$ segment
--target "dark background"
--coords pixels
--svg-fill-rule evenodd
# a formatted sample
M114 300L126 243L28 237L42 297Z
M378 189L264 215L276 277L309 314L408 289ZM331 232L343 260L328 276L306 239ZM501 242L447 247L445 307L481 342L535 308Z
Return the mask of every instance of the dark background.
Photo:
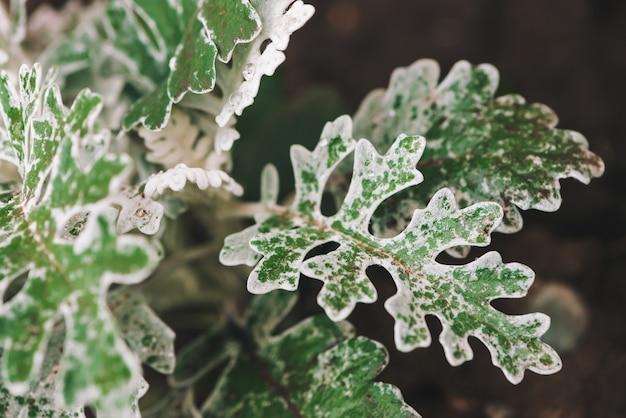
M407 401L425 417L529 417L537 418L626 417L626 124L622 115L626 110L626 1L614 0L436 0L355 0L311 1L317 12L307 25L292 36L285 67L290 92L295 96L312 87L329 86L339 91L353 114L363 97L373 88L386 87L392 70L421 58L433 58L440 62L443 76L457 60L464 59L476 64L488 61L500 70L501 84L499 94L514 92L524 95L529 102L542 102L554 109L560 118L559 127L579 131L587 137L591 148L607 163L605 175L585 186L572 179L562 181L563 206L557 213L524 212L525 228L515 235L495 234L490 248L501 252L505 261L519 261L532 267L538 276L535 289L550 283L562 283L576 291L587 308L590 322L585 335L576 349L562 354L563 371L551 376L540 376L528 371L522 384L510 385L499 370L491 365L487 349L474 340L475 360L457 368L449 367L438 343L405 355L390 348L391 362L379 379L399 385ZM396 291L384 278L376 281L381 298L374 306L359 306L351 318L360 332L392 346L393 322L381 307L384 300ZM502 306L511 311L524 311L523 301ZM436 320L430 322L435 342L440 328Z
M533 267L538 277L530 297L551 282L563 284L577 292L586 307L589 318L588 330L576 349L562 353L563 371L551 376L539 376L528 371L521 385L510 385L499 370L491 366L487 349L474 340L475 360L456 368L448 366L439 343L404 355L392 349L393 322L381 305L395 290L383 274L373 274L381 297L374 306L359 306L351 318L359 332L383 342L390 350L390 363L379 379L399 386L408 402L425 417L554 418L602 417L626 417L626 142L626 124L621 117L626 108L626 1L618 0L309 0L318 10L307 26L293 35L281 73L289 100L297 101L311 91L329 89L336 91L344 104L328 103L326 111L331 114L342 108L353 114L363 97L374 88L387 86L392 70L421 58L436 58L444 76L456 60L464 59L476 64L488 61L500 70L501 84L499 94L514 92L524 95L529 102L542 102L553 108L560 117L559 127L579 131L587 137L591 149L602 157L607 165L605 175L586 186L572 180L562 181L564 202L558 213L525 212L525 229L514 235L495 234L490 248L501 252L505 261L518 261ZM497 306L511 312L524 312L523 300ZM304 293L315 293L317 284L303 281ZM434 320L430 322L435 342L441 326ZM31 1L28 6L33 10L40 1Z

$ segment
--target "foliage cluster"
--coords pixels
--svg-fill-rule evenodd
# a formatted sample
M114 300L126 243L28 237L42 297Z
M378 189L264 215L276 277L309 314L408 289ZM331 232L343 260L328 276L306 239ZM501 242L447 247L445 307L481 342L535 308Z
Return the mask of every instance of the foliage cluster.
M251 157L245 141L264 140L270 149L272 138L253 138L274 122L271 107L260 104L248 127L236 120L257 98L261 84L283 63L290 36L313 15L313 7L299 0L110 0L85 8L48 11L48 26L29 27L24 0L13 0L9 10L0 9L0 391L0 415L10 417L140 417L270 417L418 417L395 386L374 381L389 359L384 345L358 335L346 320L357 303L373 303L379 296L367 273L374 264L387 270L398 291L384 303L393 320L396 349L408 352L432 344L425 316L434 315L443 325L438 339L451 366L473 359L468 337L479 339L510 383L520 383L527 369L544 375L558 372L562 363L556 351L540 339L550 325L545 314L507 315L490 305L494 299L524 297L535 277L528 266L504 261L496 251L452 265L439 260L443 252L465 259L470 248L488 246L492 232L514 233L522 228L521 209L557 210L561 202L559 180L570 176L586 183L603 173L603 164L580 133L556 128L557 117L546 105L528 103L518 95L495 96L499 76L495 67L459 61L440 82L437 62L422 59L393 73L388 87L368 94L353 117L343 115L326 124L313 150L294 144L289 153L294 176L293 194L285 198L279 186L277 169L268 164L262 172L260 201L246 203L241 197L252 184L234 180L238 162ZM301 276L324 282L316 300L326 313L304 319L291 314ZM174 332L160 317L166 314L178 335L197 335L175 347ZM168 377L150 382L145 367ZM307 106L292 111L292 117L310 116ZM255 297L247 298L242 282Z

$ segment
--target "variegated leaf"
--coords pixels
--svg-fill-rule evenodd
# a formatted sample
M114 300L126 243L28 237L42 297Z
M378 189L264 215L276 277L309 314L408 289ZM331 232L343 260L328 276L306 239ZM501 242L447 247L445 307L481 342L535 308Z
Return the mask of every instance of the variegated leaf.
M344 322L334 323L322 315L306 319L277 335L273 335L276 326L288 313L296 298L284 291L255 298L243 323L227 326L216 332L207 333L187 346L179 355L180 361L170 383L179 390L190 386L225 362L226 366L210 395L199 411L205 417L310 417L392 417L419 418L418 414L404 402L398 389L391 385L372 381L387 364L387 352L380 343L361 337L355 337L351 326Z
M136 291L123 288L118 288L108 294L108 305L118 322L121 333L129 346L142 362L160 372L166 374L172 373L175 365L174 342L175 334L152 310L141 295Z
M426 139L425 150L418 167L426 179L419 188L411 188L382 205L372 221L377 234L392 236L403 230L410 221L414 209L423 208L439 189L446 187L452 190L459 205L463 207L482 201L498 202L504 208L504 218L497 231L515 232L522 228L522 218L519 209L557 210L561 203L559 179L572 177L584 183L602 174L604 167L602 160L589 150L586 139L578 132L555 128L559 118L545 105L527 102L519 95L511 94L494 98L499 80L498 70L487 64L473 66L463 60L455 64L443 81L438 84L439 70L437 63L431 60L419 60L409 67L398 69L393 73L388 90L375 90L366 97L354 118L356 137L369 137L379 150L386 150L400 133L423 135Z
M317 300L332 320L347 318L357 302L371 303L377 299L376 290L365 273L369 266L381 264L391 275L399 292L384 304L395 320L395 339L398 349L405 351L429 345L431 338L424 318L430 313L440 319L443 327L440 340L449 362L456 366L474 357L467 338L472 335L482 341L491 352L493 363L502 369L508 379L515 383L522 380L525 368L545 375L561 369L557 353L538 338L548 329L549 318L541 314L510 316L498 311L489 304L493 299L522 297L533 281L534 273L528 267L515 263L504 264L497 253L491 252L466 265L445 265L436 261L437 255L449 248L461 245L485 246L502 217L502 210L497 203L478 203L463 209L458 208L452 192L447 189L439 190L424 209L415 211L407 228L394 238L378 238L369 232L369 222L377 207L389 197L423 181L422 175L415 167L426 144L422 137L400 135L385 155L379 155L367 140L353 141L350 117L342 117L326 126L317 147L312 151L296 146L291 149L296 183L296 196L290 207L273 209L274 215L227 239L220 260L229 265L260 260L248 278L248 289L254 293L265 293L275 289L296 290L301 273L325 282ZM331 216L323 216L320 209L324 185L334 169L354 148L355 152L354 172L349 190L338 212ZM331 241L339 246L329 253L305 259L311 250Z
M116 1L110 2L107 11L109 33L108 37L113 40L116 49L126 57L130 71L136 75L138 81L145 84L149 92L131 108L124 121L125 128L129 128L140 123L153 130L161 129L169 119L172 104L180 101L186 93L204 94L213 90L217 81L216 61L229 62L236 44L251 42L261 31L260 17L248 0L187 0L180 2L135 0L131 3Z
M21 67L19 93L8 80L6 73L0 73L0 111L13 152L10 157L16 162L22 182L10 199L0 205L0 255L2 262L0 273L0 288L2 295L14 280L26 276L23 288L8 301L0 305L0 343L4 349L1 370L3 383L15 395L24 394L39 375L54 323L63 319L66 326L66 335L57 385L59 407L75 408L91 402L104 415L131 416L134 406L129 403L129 395L140 386L141 373L138 361L125 344L107 307L106 292L112 283L129 284L142 280L155 266L160 255L151 244L140 236L116 236L114 223L108 215L109 205L106 199L111 192L117 189L129 170L129 157L103 153L90 157L88 165L81 158L82 139L93 134L93 122L100 107L100 98L88 91L81 92L69 110L62 105L57 86L44 87L40 68L37 64L31 69Z

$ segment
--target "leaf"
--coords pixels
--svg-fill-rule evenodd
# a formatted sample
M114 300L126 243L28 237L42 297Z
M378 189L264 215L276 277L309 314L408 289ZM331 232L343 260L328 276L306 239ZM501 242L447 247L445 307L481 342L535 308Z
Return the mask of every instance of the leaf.
M557 117L546 105L526 103L522 96L511 94L494 98L499 76L495 68L487 64L472 66L463 60L455 64L446 78L438 84L439 68L433 60L419 60L409 67L398 69L393 73L388 90L375 90L366 97L354 118L355 136L370 138L380 150L389 147L400 133L423 135L426 139L426 146L418 167L426 179L419 188L411 188L398 195L394 201L385 203L374 217L373 226L376 232L391 237L405 228L415 208L423 208L439 189L446 186L452 190L459 205L463 207L482 201L498 202L504 209L504 220L498 228L500 232L516 232L522 228L522 219L518 209L558 210L561 202L559 179L572 177L584 183L602 174L604 167L602 160L588 149L587 141L579 132L556 129Z
M129 346L138 356L143 363L164 374L169 374L173 372L175 363L174 344L174 333L150 308L143 297L137 292L122 287L110 292L108 299L108 305L113 315L117 318L121 333Z
M41 370L41 376L39 380L32 383L26 394L22 396L15 396L0 382L0 413L3 417L22 418L36 417L45 418L86 418L83 407L67 409L58 406L55 400L59 389L57 385L57 375L61 366L63 347L65 336L65 326L56 326L52 332ZM139 385L127 398L132 414L129 418L140 418L138 406L138 399L147 391L147 383L142 379ZM101 407L100 411L106 410L106 407ZM2 356L2 350L0 350L0 359Z
M286 50L291 34L304 25L314 13L314 9L311 5L305 4L300 0L251 0L262 19L262 30L258 37L246 48L236 49L233 61L236 65L231 73L237 74L238 78L230 77L235 82L227 86L220 84L222 91L228 94L221 111L215 118L220 127L226 126L234 114L241 115L244 109L252 104L258 92L262 75L272 76L278 67L285 59L284 51Z
M120 1L110 2L107 9L107 20L108 37L113 40L114 46L125 58L131 71L136 74L136 79L149 89L148 93L134 105L124 119L124 125L127 130L140 123L152 130L160 130L167 124L173 103L178 103L187 93L204 94L213 90L216 82L215 60L228 62L237 44L250 42L260 33L261 21L252 5L246 0L206 0L197 2L187 1L177 4L163 0L157 1L136 0L129 5Z
M6 73L0 73L0 111L22 180L21 189L0 206L0 256L3 262L0 272L0 288L3 292L10 283L22 275L28 275L23 288L9 301L0 305L0 342L4 349L1 371L4 384L14 395L25 394L40 372L53 324L63 317L67 329L57 386L60 406L75 407L91 402L106 416L131 416L133 407L128 403L129 395L140 387L141 371L137 360L124 343L106 305L106 291L112 283L129 284L143 280L155 266L159 255L148 241L138 236L116 236L113 222L107 214L110 209L106 197L118 187L129 171L129 157L102 154L91 161L86 172L80 159L81 139L93 134L93 122L100 107L99 97L86 90L80 93L69 111L63 107L57 86L43 88L40 65L35 65L31 70L24 66L20 72L20 93L9 83Z
M200 129L197 125L193 124L189 115L175 108L171 115L169 123L162 130L154 132L142 127L138 128L138 133L142 138L147 149L146 160L163 166L168 169L174 167L183 162L188 166L208 169L217 167L205 167L209 153L214 150L212 138L207 135L199 135Z
M437 192L425 209L415 211L410 223L402 233L392 238L375 237L368 231L369 221L377 207L387 198L422 181L422 174L414 168L424 148L424 138L400 135L384 156L379 155L367 140L353 141L351 119L345 115L325 127L319 143L312 152L297 146L292 147L292 160L296 182L296 196L290 207L274 209L273 216L258 220L257 224L226 239L219 259L227 266L260 259L248 279L248 289L253 293L265 293L275 289L296 290L301 273L323 281L324 285L318 296L318 302L332 320L344 319L350 314L357 302L371 303L377 299L376 290L365 273L370 265L382 265L392 276L398 292L385 303L386 310L395 318L395 340L398 350L407 351L430 345L431 338L425 320L425 315L432 314L441 321L443 329L439 339L451 365L458 365L474 357L467 337L474 336L486 345L496 366L500 367L511 382L516 383L522 380L525 368L543 374L555 373L561 366L559 356L539 338L549 327L549 318L539 313L509 317L489 305L493 299L522 297L532 282L534 273L527 267L517 263L503 263L497 253L491 252L466 265L445 265L436 261L437 255L448 248L461 245L486 246L489 242L489 235L502 219L502 211L497 203L481 202L459 211L451 190L443 189ZM322 216L320 209L323 187L333 170L353 149L355 153L354 172L350 188L338 212L331 216ZM340 244L334 251L304 260L311 250L329 242Z
M221 170L204 170L200 168L190 168L183 164L180 164L175 167L163 172L156 173L147 179L144 191L145 195L150 198L156 198L164 193L168 189L178 193L183 190L188 182L196 183L198 189L203 191L209 188L216 189L220 188L234 195L241 195L243 191L240 185L235 182L228 174Z
M0 382L0 415L4 417L25 418L29 417L56 418L86 418L82 406L70 410L59 408L55 405L56 376L59 369L62 355L63 343L65 336L65 327L57 327L52 332L49 342L49 346L42 364L41 373L42 378L32 384L24 396L15 396ZM0 349L0 358L3 356Z
M118 193L109 196L109 201L120 208L117 217L116 229L118 234L126 233L136 228L141 232L148 235L155 235L159 230L165 209L160 203L153 200L133 188L126 187L121 189Z
M413 409L404 403L398 389L391 385L372 381L387 364L387 352L381 344L362 337L354 337L354 331L346 322L334 323L324 316L317 316L305 320L274 336L273 331L295 303L295 297L284 292L276 292L254 299L243 324L230 326L216 332L210 332L193 342L180 353L180 360L172 379L173 387L189 386L227 360L226 366L212 393L201 408L201 414L205 417L368 417L420 417ZM198 369L198 362L207 366Z

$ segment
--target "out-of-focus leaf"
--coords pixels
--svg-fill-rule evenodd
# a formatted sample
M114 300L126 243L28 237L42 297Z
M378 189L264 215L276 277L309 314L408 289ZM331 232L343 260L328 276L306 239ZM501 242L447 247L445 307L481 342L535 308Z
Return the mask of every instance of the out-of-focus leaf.
M90 402L104 415L131 416L135 408L129 401L129 394L137 391L141 383L140 364L125 344L107 307L106 292L112 283L131 284L143 280L156 265L159 255L151 244L140 236L117 236L113 222L107 214L109 209L108 198L110 191L117 190L129 171L129 159L126 155L115 156L102 151L94 155L82 153L83 139L94 136L93 122L100 107L100 97L84 90L68 110L63 106L57 86L45 87L39 65L30 69L24 66L20 72L19 93L9 81L6 73L0 73L0 113L12 148L1 158L15 162L22 181L21 186L11 199L0 204L0 257L3 261L0 271L0 290L4 291L17 278L26 275L24 286L12 299L0 305L0 343L4 349L1 369L3 384L14 396L26 393L40 373L53 324L63 317L66 327L66 336L57 384L59 407L75 408Z
M174 346L174 332L156 315L137 291L128 290L124 288L119 288L109 293L108 305L118 322L121 334L131 349L139 358L145 364L164 374L173 373L175 363Z
M83 407L65 408L58 405L57 399L59 390L57 376L59 372L63 355L63 345L65 338L65 327L58 325L52 332L43 362L39 379L31 384L25 395L15 396L6 388L0 379L0 416L9 418L86 418ZM132 415L128 415L129 418L140 418L141 416L138 406L138 399L147 391L147 383L141 378L138 386L127 395L128 409ZM106 413L107 407L102 405L99 409L102 413ZM97 400L94 404L97 409L99 404ZM2 357L2 350L0 350L0 360Z
M381 344L362 337L355 337L351 326L344 322L334 323L324 316L309 318L274 336L273 331L295 302L295 297L284 292L275 292L255 299L242 325L232 324L219 331L208 333L192 343L181 352L179 364L172 378L172 385L179 388L191 385L204 375L227 363L211 394L200 410L203 417L342 417L420 417L415 411L404 403L398 389L391 385L372 381L387 364L387 352Z
M55 405L56 376L59 370L65 336L65 331L63 327L58 327L52 332L44 360L41 369L41 378L31 384L26 394L19 396L12 395L10 391L0 382L0 416L4 417L21 418L39 417L44 418L85 418L83 408L79 407L68 410L60 408ZM2 355L0 349L0 360Z

